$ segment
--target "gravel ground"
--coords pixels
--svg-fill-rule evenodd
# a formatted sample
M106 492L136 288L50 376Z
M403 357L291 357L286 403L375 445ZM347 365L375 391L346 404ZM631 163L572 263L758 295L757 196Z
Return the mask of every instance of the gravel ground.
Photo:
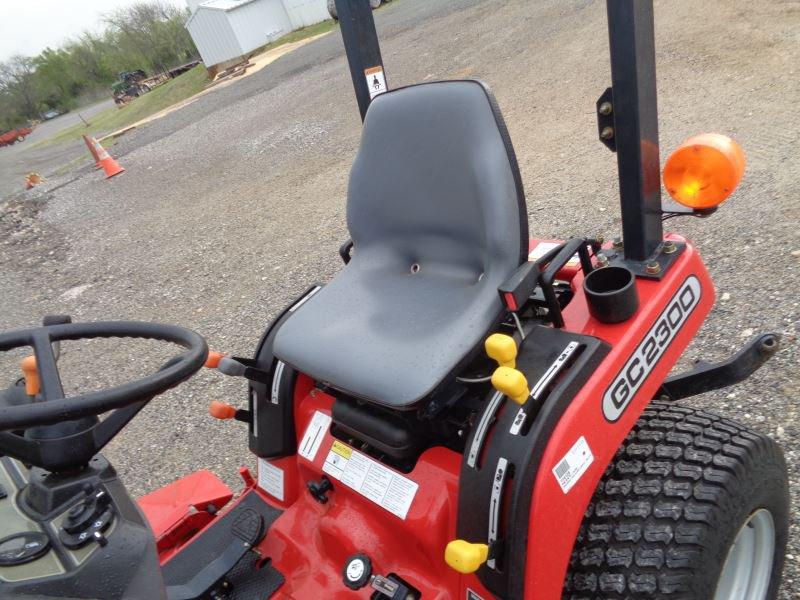
M358 142L359 122L340 39L336 33L295 51L262 71L122 138L113 149L128 172L108 182L92 171L54 191L38 190L0 207L0 330L34 324L45 313L67 312L82 320L127 318L173 322L202 332L214 349L249 355L270 317L311 282L328 280L341 266L336 249L347 236L343 215L347 173ZM731 201L710 220L669 220L669 229L687 235L700 247L718 288L719 302L682 362L722 359L759 330L783 332L786 347L761 371L741 386L692 400L692 404L720 411L778 439L785 449L792 479L794 506L800 493L800 416L798 408L798 263L800 212L795 194L800 174L800 118L796 110L800 89L800 3L759 0L660 0L656 5L662 155L696 131L721 131L736 137L748 154L746 179ZM477 77L486 80L496 93L516 147L528 198L531 232L542 239L601 233L610 238L619 231L615 158L597 142L593 102L609 83L604 3L599 0L494 0L398 0L376 14L390 86L442 78ZM107 452L134 494L140 494L200 467L209 467L234 484L236 466L249 463L242 426L208 419L206 408L212 398L245 403L242 384L205 371L188 383L151 403L110 446ZM97 388L144 372L163 358L163 348L110 343L65 345L64 361L69 389ZM794 514L782 599L800 597L800 520ZM12 373L10 360L3 360L0 375Z

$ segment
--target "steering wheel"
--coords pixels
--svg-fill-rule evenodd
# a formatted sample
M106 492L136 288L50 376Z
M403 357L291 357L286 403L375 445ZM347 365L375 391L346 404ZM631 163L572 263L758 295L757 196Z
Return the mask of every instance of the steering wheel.
M42 391L35 401L21 405L0 406L0 452L52 471L86 464L149 400L186 380L202 367L208 355L207 343L199 334L183 328L163 324L129 321L111 321L51 325L0 334L0 352L26 346L33 347ZM68 340L86 340L98 338L129 338L155 340L177 344L187 350L172 359L158 371L139 380L96 392L65 398L52 343ZM42 439L33 439L7 431L34 428L102 414L114 411L102 421L92 420L85 430L59 437L57 432L50 432Z

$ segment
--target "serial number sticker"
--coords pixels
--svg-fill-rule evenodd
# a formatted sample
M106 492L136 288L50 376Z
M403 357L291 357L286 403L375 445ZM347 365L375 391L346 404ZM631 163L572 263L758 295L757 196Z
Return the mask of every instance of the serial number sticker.
M280 501L284 501L284 471L280 468L275 466L268 461L260 458L258 461L258 483L259 487Z
M376 461L337 440L333 442L323 466L323 471L343 483L369 500L377 504L400 518L405 519L419 487L417 483L395 472Z
M552 242L539 242L535 248L529 252L528 259L529 262L535 262L541 258L550 251L561 245L560 243ZM566 266L575 266L579 264L579 257L577 253L566 263Z
M331 423L331 416L317 410L308 426L300 444L298 453L308 460L313 462L321 445L325 435Z
M585 437L581 436L568 452L555 466L552 471L564 494L568 493L581 477L592 463L594 459L592 452Z

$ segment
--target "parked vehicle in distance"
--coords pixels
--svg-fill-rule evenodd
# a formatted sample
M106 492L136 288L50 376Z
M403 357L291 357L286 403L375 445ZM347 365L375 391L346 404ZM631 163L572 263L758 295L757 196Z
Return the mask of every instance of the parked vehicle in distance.
M58 108L54 108L42 114L43 120L50 120L59 116L66 113L67 111Z
M328 11L332 18L336 21L338 21L338 16L336 7L335 0L328 0L327 5ZM369 0L370 5L373 10L381 6L381 4L391 0Z
M33 130L29 127L21 127L0 133L0 147L12 145L18 142L22 142L27 136L31 134Z
M126 72L122 72L118 74L118 80L112 86L112 95L115 102L119 106L150 91L155 87L164 83L171 78L170 74L159 74L149 78L144 71L139 69L134 71Z

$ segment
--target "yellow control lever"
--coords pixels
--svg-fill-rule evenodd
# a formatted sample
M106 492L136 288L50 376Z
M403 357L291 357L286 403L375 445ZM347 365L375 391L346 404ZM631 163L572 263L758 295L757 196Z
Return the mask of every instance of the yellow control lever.
M488 545L479 543L471 543L458 539L448 543L445 552L445 560L448 565L456 571L463 574L467 574L474 573L488 558Z
M527 381L524 375L520 371L508 367L502 366L497 368L492 376L491 381L495 389L512 399L516 403L522 405L527 401L530 394Z
M512 337L504 334L495 333L489 336L485 342L485 348L487 355L498 363L498 366L505 367L515 368L515 361L518 351L516 343Z

